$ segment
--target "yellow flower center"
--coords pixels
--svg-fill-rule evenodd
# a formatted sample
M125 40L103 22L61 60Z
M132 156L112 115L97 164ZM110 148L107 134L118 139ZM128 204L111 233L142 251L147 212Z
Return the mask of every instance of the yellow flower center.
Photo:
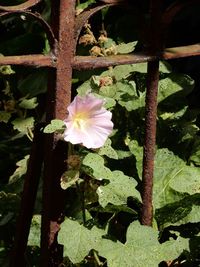
M83 129L87 128L88 124L88 117L89 119L88 113L84 112L82 112L75 114L75 115L73 119L73 125L76 129L77 128L81 130L85 130Z

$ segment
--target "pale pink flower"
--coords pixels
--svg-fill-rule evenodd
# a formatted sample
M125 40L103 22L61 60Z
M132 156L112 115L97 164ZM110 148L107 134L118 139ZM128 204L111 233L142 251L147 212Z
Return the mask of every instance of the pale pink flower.
M104 101L101 99L99 99L91 94L86 94L88 95L82 97L80 96L76 96L71 104L67 107L68 112L68 116L66 120L64 120L65 126L66 124L66 129L64 133L64 140L72 143L73 144L81 144L88 148L99 148L103 146L106 140L111 133L113 129L113 124L111 120L112 116L111 112L106 110L103 106Z

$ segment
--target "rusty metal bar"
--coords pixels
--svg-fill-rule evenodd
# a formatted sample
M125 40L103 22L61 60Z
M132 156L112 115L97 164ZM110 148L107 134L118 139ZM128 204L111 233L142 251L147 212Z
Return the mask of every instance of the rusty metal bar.
M144 53L137 53L126 55L117 55L104 57L84 56L77 56L73 57L72 61L72 65L73 69L81 70L88 69L93 69L106 67L119 65L130 64L134 64L153 61L160 59L161 60L167 60L187 57L196 56L200 55L200 44L193 44L195 45L190 45L178 47L167 48L162 52L157 55L148 55ZM57 58L53 55L22 55L20 56L10 56L0 57L0 65L8 65L6 64L15 65L21 65L37 67L46 67L57 68Z
M48 136L47 135L45 149L43 196L42 226L41 235L41 267L53 266L52 267L61 265L62 259L62 248L57 243L57 234L59 230L59 226L62 221L64 209L64 203L65 191L60 188L60 179L62 174L67 168L65 161L66 160L68 151L66 142L59 141L57 134ZM59 25L54 25L53 28L59 27L59 38L57 54L57 64L54 73L51 78L55 80L51 84L50 94L48 102L48 116L47 121L53 118L64 119L67 115L67 107L71 101L71 87L72 69L71 62L75 51L74 38L75 10L75 0L60 0L60 7L59 12L60 16L58 21ZM55 1L52 1L52 9L56 5ZM53 88L55 90L55 94L53 97Z
M27 173L25 177L23 190L21 202L21 206L19 216L17 221L16 232L13 251L11 259L10 267L17 267L15 266L26 267L25 259L25 255L27 244L30 226L37 192L39 181L41 173L41 169L43 160L44 151L43 151L44 135L41 130L41 125L35 128L34 137L33 143L28 164ZM40 151L40 153L37 152Z
M17 11L21 10L19 11L25 10L34 6L43 0L29 0L24 3L18 4L19 5L9 6L4 6L0 5L0 10L5 11Z
M153 218L153 207L152 203L153 187L154 160L156 138L156 130L157 108L157 97L159 77L159 60L148 63L147 72L147 89L146 94L145 117L145 134L144 145L143 162L142 185L142 202L143 202L141 214L141 223L145 225L151 226ZM162 51L162 42L161 27L160 23L161 19L161 0L151 0L150 5L150 35L148 36L149 46L149 51L154 53L157 52Z
M142 195L143 205L142 209L141 220L142 224L147 225L151 225L153 217L152 202L153 175L154 167L154 156L155 152L156 134L156 129L157 107L157 95L159 76L159 61L155 61L153 62L149 62L147 71L148 75L147 80L146 103L145 129L144 151L143 162L143 181L142 179L143 185Z
M141 54L120 55L108 56L104 57L84 56L78 56L74 57L74 59L72 63L74 69L80 70L83 69L93 69L106 67L120 65L129 64L133 64L155 60L158 57L150 55L145 55L141 53Z
M55 61L53 56L46 55L21 55L19 56L0 56L0 65L8 65L6 64L13 65L21 65L37 67L55 67L56 65Z
M170 60L171 59L187 57L196 56L200 55L200 44L196 44L192 45L178 47L168 48L165 49L163 55L161 55L160 59Z

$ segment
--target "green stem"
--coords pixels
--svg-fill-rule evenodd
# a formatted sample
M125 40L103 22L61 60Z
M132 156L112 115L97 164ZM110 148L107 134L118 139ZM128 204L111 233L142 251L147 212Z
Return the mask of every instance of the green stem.
M85 204L85 197L84 190L85 184L83 181L83 188L81 189L79 184L77 183L79 182L76 182L76 186L78 190L81 202L82 216L83 221L83 225L87 224L86 223L86 219Z
M102 266L103 264L100 260L98 256L98 255L95 250L93 250L93 254L96 262L98 265L98 266Z

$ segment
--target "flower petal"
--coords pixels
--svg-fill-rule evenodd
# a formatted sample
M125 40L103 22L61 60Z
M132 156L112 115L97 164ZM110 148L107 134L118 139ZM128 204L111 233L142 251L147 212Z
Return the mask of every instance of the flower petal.
M112 116L111 112L106 110L103 106L103 100L99 99L92 95L90 94L83 97L76 96L73 102L69 105L68 110L69 114L67 118L64 122L66 125L66 129L64 133L64 140L72 143L73 144L81 144L88 148L98 148L104 145L105 141L111 133L113 129L113 124L111 120Z

